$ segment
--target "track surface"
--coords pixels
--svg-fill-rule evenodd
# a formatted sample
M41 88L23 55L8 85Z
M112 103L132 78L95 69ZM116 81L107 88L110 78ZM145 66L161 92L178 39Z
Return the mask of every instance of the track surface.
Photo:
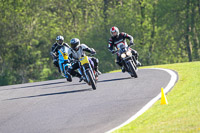
M153 69L140 69L138 73L139 78L130 78L129 74L120 72L100 75L98 84L97 85L97 90L93 91L90 86L82 82L80 84L77 78L74 78L72 83L66 82L66 79L52 80L48 81L0 87L0 133L100 133L105 132L119 125L128 119L144 106L147 103L153 98L159 94L161 87L165 87L168 83L170 79L170 75L165 71Z

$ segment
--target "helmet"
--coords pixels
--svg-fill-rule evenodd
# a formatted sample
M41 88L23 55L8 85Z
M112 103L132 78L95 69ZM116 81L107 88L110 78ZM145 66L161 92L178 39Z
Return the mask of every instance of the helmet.
M64 40L64 37L60 35L56 37L56 40L58 44L62 45Z
M111 37L112 35L114 37L119 35L119 29L118 28L114 26L114 28L113 26L110 30ZM116 32L116 33L115 34L115 32Z
M71 47L72 49L77 51L80 45L80 40L78 38L74 38L70 40Z

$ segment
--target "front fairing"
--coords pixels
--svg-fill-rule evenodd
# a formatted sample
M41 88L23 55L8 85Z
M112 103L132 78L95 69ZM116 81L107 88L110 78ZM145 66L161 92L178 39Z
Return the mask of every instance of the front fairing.
M132 54L131 50L128 46L122 45L121 45L118 51L119 51L118 54L119 57L124 61L132 60Z
M58 50L58 57L59 61L63 62L67 60L68 60L67 47L64 47L64 46Z
M126 45L121 45L119 49L119 51L120 55L127 52L128 48L126 47L124 46Z
M58 51L58 59L60 70L64 73L65 73L64 70L68 69L71 65L71 64L68 59L67 49L68 51L67 47L63 47L65 46L61 47Z

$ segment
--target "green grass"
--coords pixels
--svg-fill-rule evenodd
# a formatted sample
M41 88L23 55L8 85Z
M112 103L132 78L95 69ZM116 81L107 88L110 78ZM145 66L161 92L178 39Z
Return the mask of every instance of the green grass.
M142 67L139 69L146 68L163 68L175 70L179 76L179 80L173 88L167 95L168 105L160 105L160 99L148 110L138 118L127 125L114 132L115 133L172 133L200 133L200 62L192 62L190 63L181 63L165 65L154 66L146 67Z

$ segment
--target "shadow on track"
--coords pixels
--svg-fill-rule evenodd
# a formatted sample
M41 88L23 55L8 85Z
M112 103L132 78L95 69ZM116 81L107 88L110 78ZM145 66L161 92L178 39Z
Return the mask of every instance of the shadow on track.
M4 90L10 90L15 89L28 88L42 86L44 86L56 84L65 83L63 80L62 82L50 83L41 84L37 85L32 85L20 87L15 87L7 89L1 89Z
M25 86L21 87L17 87L13 88L5 89L0 90L1 91L10 90L14 90L27 88L31 88L44 86L53 85L64 83L67 83L64 85L51 87L49 88L49 86L48 89L52 88L66 86L68 86L81 85L86 83L81 83L71 84L66 84L69 83L71 82L63 81L62 82L50 83L35 85ZM47 88L43 88L43 89L47 89Z
M4 100L4 101L11 100L23 99L28 98L33 98L37 97L50 96L57 95L66 94L75 93L89 91L93 90L90 88L88 89L77 90L71 91L67 91L61 92L51 93L36 95L23 97L13 98Z
M132 77L125 77L127 78L122 78L110 79L98 81L98 83L101 82L109 82L121 80L132 79Z
M51 89L61 87L72 86L76 86L85 84L87 83L77 83L75 84L68 84L57 86L50 87L44 88L41 89Z

